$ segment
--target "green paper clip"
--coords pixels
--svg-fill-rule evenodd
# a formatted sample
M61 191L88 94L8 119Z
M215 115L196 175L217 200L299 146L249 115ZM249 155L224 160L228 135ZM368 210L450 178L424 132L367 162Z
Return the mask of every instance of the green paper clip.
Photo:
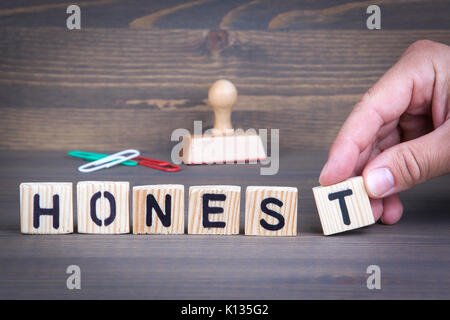
M70 151L69 150L68 155L74 157L81 158L88 161L94 161L105 158L106 157L110 155L104 154L87 152L83 151ZM119 163L122 165L130 166L134 166L138 165L138 162L130 160Z

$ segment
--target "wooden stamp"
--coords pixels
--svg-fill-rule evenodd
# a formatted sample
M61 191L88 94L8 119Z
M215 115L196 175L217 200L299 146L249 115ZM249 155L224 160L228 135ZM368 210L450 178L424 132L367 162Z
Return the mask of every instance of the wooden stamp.
M240 196L241 186L210 185L208 186L192 186L189 190L189 201L188 234L209 234L226 235L239 234L240 204Z
M297 188L291 187L257 186L250 186L246 189L245 224L245 235L268 236L296 236L297 232L297 200L298 192Z
M215 120L214 127L211 134L193 135L183 137L182 152L182 159L185 164L224 163L230 163L262 160L266 159L266 153L260 136L253 130L249 130L246 132L242 130L233 130L231 123L231 112L233 107L237 100L237 90L233 84L226 80L217 80L211 87L208 94L209 103L212 107L215 114Z
M73 232L73 210L72 183L61 183L44 182L40 183L20 183L20 212L21 232L27 234L65 234Z
M329 235L346 231L370 225L375 223L370 204L369 198L364 186L363 177L355 177L331 186L323 187L317 187L313 188L314 195L324 234Z
M84 181L77 184L77 200L78 232L80 233L111 234L116 234L129 233L129 182Z
M133 234L184 234L184 185L169 184L167 185L155 185L137 186L133 187Z

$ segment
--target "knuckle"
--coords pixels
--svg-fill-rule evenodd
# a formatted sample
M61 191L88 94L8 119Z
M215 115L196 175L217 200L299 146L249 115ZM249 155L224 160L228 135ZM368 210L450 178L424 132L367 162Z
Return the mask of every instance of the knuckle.
M362 100L365 101L370 99L375 96L376 90L375 91L374 87L370 87L372 88L369 88L363 96Z
M398 177L402 185L412 186L426 179L428 170L427 163L424 159L424 155L419 153L416 149L406 144L400 148L399 152L395 154L394 161L398 173Z
M376 91L373 87L371 87L366 91L360 99L355 105L354 110L358 111L359 110L368 102L372 100L375 95Z
M419 51L421 52L426 51L433 48L435 46L435 42L428 40L417 40L410 45L406 51L408 52L415 51Z
M435 56L437 51L440 51L440 44L429 40L418 40L411 44L405 51L402 55L402 60L403 60L412 66L422 65L426 61L430 59Z

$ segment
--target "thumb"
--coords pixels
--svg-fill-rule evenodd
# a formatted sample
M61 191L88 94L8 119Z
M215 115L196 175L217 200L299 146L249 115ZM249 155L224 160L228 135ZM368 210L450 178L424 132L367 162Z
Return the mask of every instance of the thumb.
M367 191L370 197L375 198L380 198L388 196L410 188L420 183L437 176L445 174L450 172L450 121L446 121L444 124L435 130L419 138L393 146L380 154L370 162L363 171L363 175Z

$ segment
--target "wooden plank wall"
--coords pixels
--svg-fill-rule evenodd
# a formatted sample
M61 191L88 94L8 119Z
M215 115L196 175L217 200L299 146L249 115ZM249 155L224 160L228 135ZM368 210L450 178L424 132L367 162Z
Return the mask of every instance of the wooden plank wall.
M52 0L1 1L0 9L0 149L65 150L73 149L94 150L116 150L133 147L143 150L169 150L176 143L170 141L170 135L175 128L193 129L193 120L204 120L204 128L212 127L213 115L205 101L209 87L217 78L226 78L236 83L240 96L232 117L235 126L243 128L280 128L280 150L326 150L346 116L361 96L398 58L408 45L416 40L425 38L449 44L450 37L449 1L378 1L382 11L382 31L370 31L365 28L366 8L372 2L263 0L247 1L198 0L194 1L123 1L117 0L81 1L82 30L69 31L65 26L66 8L71 3Z

